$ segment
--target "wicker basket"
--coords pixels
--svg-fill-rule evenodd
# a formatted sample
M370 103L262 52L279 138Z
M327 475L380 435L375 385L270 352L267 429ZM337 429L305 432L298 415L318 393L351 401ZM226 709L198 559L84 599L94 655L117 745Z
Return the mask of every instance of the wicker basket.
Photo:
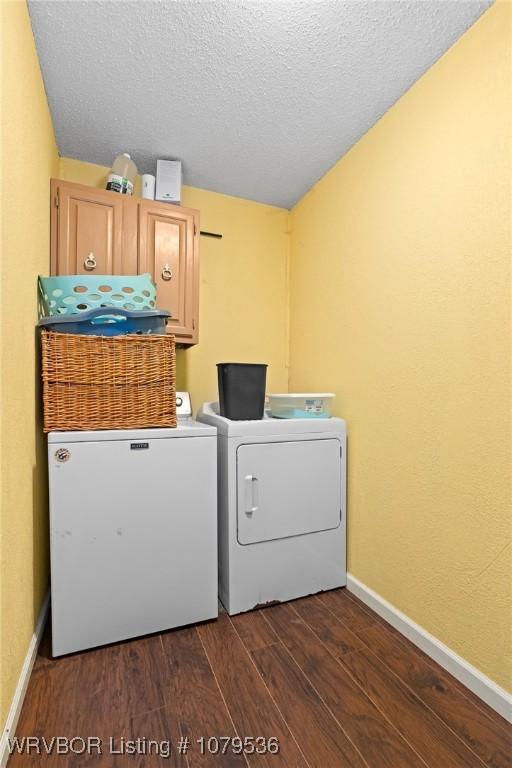
M173 336L156 335L92 336L49 332L42 330L41 334L44 417L44 431L115 429L122 429L176 426L176 386L175 341Z

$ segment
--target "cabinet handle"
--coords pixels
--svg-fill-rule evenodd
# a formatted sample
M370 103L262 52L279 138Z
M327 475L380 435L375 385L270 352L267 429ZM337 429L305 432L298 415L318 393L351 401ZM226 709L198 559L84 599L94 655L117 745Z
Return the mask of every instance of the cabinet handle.
M91 271L95 269L97 265L97 263L93 252L90 252L85 259L83 264L84 268L88 271Z
M170 264L165 264L162 270L161 275L162 279L166 281L168 281L172 279L173 275L172 271L169 265Z

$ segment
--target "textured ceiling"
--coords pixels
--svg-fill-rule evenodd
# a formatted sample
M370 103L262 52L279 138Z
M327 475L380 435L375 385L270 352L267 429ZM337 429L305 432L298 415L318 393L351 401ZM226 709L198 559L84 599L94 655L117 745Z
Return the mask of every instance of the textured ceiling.
M182 158L186 184L289 207L342 156L478 17L491 4L490 0L229 0L181 0L158 2L53 1L31 0L29 7L60 154L108 166L119 151L130 151L140 172L154 172L156 157Z

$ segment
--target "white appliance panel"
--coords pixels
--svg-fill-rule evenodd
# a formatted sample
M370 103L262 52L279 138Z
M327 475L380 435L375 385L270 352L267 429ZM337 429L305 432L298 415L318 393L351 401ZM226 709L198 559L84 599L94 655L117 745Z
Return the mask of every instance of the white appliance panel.
M340 525L342 508L341 443L336 439L315 439L311 440L245 444L238 447L237 456L237 539L240 544L245 545L333 529Z
M219 415L218 403L204 403L199 411L198 420L217 428L218 443L219 537L219 596L228 613L234 615L268 603L290 600L325 590L346 586L346 424L340 418L310 419L280 419L267 417L258 421L231 421ZM335 474L338 479L334 481L339 491L341 507L336 506L336 527L318 531L318 519L312 523L308 514L303 526L314 530L298 535L293 535L247 544L239 543L239 504L246 504L247 508L262 507L262 493L254 501L245 482L242 496L239 489L240 470L238 460L238 453L248 447L255 447L258 457L262 447L266 449L276 444L284 448L295 443L333 441L338 451L331 451L326 461L337 459ZM285 504L283 509L288 533L300 530L296 519ZM268 529L252 538L279 534L276 521L271 518ZM253 465L240 477L257 476ZM288 477L279 464L275 467L277 474ZM296 465L291 461L284 459L285 469ZM282 493L289 497L289 481ZM294 499L300 495L295 487L291 492ZM270 473L270 461L264 469ZM318 505L315 488L315 510ZM257 511L252 515L254 523Z
M53 646L54 656L211 618L217 615L216 437L212 435L182 439L145 439L142 431L134 439L66 443L64 432L61 443L49 443L50 511Z

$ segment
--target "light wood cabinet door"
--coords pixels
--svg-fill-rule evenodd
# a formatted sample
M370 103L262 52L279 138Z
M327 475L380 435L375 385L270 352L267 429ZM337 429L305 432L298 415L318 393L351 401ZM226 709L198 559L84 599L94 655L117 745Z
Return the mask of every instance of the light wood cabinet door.
M176 335L176 340L181 343L197 343L198 335L198 290L199 286L198 261L198 244L199 228L197 211L168 204L142 200L139 204L139 273L149 272L155 281L157 292L157 303L159 308L170 310L172 317L167 326L169 332Z
M124 200L110 192L52 179L52 225L51 270L52 274L123 274L123 238Z

